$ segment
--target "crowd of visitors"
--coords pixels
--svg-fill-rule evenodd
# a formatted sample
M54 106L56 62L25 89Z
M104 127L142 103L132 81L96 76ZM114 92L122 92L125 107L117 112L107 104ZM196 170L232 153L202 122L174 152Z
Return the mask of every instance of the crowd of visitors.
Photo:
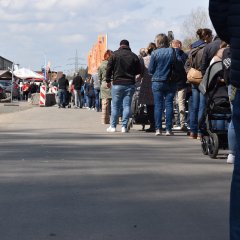
M130 118L134 120L134 114L137 110L133 108L133 95L139 90L137 98L137 105L144 106L144 111L137 114L146 114L147 121L142 124L150 127L144 130L147 132L154 132L156 136L162 135L163 133L167 136L173 136L175 129L182 130L192 139L202 139L204 135L203 127L199 124L206 111L206 95L200 89L201 81L208 72L209 67L215 62L220 61L229 63L229 45L217 36L213 37L212 30L207 28L203 28L196 31L197 40L190 45L187 49L183 49L182 42L177 39L170 39L166 34L161 33L156 36L154 42L149 43L146 48L140 48L138 56L131 51L129 40L121 40L119 48L117 51L107 50L104 55L104 58L97 72L84 80L77 72L72 81L68 81L64 74L58 81L58 102L59 108L64 108L72 102L75 108L84 108L101 112L101 124L110 124L106 132L117 132L117 126L121 121L121 132L125 133L130 130ZM233 123L227 124L225 120L217 120L212 122L214 129L223 130L229 125L228 135L230 152L226 163L233 163L235 158L236 148L235 133ZM225 66L225 81L229 86L229 80L226 79L228 70ZM229 87L229 94L231 94L231 84ZM196 73L201 77L195 77Z

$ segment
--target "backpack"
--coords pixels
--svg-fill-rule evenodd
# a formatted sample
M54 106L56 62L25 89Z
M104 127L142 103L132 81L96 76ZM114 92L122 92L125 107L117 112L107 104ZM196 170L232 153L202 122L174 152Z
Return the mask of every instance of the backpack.
M206 45L207 44L203 44L198 47L194 48L190 51L186 62L184 68L185 66L185 71L188 73L191 68L195 68L196 70L200 70L201 63L203 54L204 48Z
M177 57L176 50L173 48L172 47L173 52L172 56L173 60L171 65L168 79L169 83L176 83L180 81L181 81L183 70L184 72L184 65L182 60L180 61Z

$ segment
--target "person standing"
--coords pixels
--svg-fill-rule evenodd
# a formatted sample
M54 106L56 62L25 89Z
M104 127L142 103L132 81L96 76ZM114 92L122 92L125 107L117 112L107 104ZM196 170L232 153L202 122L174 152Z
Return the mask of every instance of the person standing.
M146 104L148 120L150 124L149 128L144 131L149 132L155 132L155 128L154 111L154 102L152 90L152 77L149 73L148 68L150 62L151 54L156 48L156 44L154 43L150 43L148 47L146 48L146 52L145 56L142 57L143 63L143 72L141 78L141 82L139 96L139 104Z
M94 73L93 75L92 73L92 79L94 88L95 100L95 108L98 113L100 110L100 83L98 73Z
M67 89L69 85L69 81L66 79L66 75L64 73L61 78L58 81L58 88L59 104L59 108L65 108L67 103Z
M77 73L73 80L72 84L74 88L74 98L75 108L82 108L81 92L81 88L83 84L83 80L81 76Z
M108 60L112 54L112 52L111 50L107 50L104 55L104 60L101 64L99 68L98 73L99 78L101 87L100 88L100 93L102 101L102 109L101 120L102 124L109 124L110 122L110 110L111 94L111 90L108 86L107 88L106 76L106 72L108 61Z
M201 28L197 30L196 35L197 35L199 39L191 45L192 48L188 55L188 58L185 65L185 68L187 72L187 74L191 67L201 72L202 60L204 49L207 45L209 43L212 41L212 30L211 30L207 28ZM190 133L189 137L192 139L202 138L202 134L199 128L198 127L198 123L201 118L202 118L204 111L206 103L204 96L201 94L198 88L199 84L193 83L192 84L192 98L190 116Z
M173 101L176 91L176 81L170 81L171 70L173 65L177 63L181 59L174 48L169 48L169 42L168 38L165 34L161 33L156 36L155 41L157 48L156 50L152 52L150 62L148 69L150 74L152 74L152 88L154 100L155 129L156 129L155 135L157 136L162 135L162 115L165 107L166 111L166 136L172 136L173 134L172 130L173 112Z
M181 69L179 81L177 83L177 93L176 95L179 113L180 124L181 130L185 131L187 128L185 124L186 124L185 111L186 96L187 90L187 77L186 72L184 68L184 66L188 56L187 55L182 49L182 42L179 40L173 40L171 44L172 47L175 48L178 53L181 57Z
M209 14L212 21L214 27L219 37L224 41L230 45L231 57L231 63L230 82L233 88L232 95L231 95L233 106L233 110L232 119L235 131L236 137L236 153L232 178L230 200L230 240L240 240L240 57L239 53L240 45L240 37L239 33L240 23L238 20L240 16L240 5L239 0L209 0Z
M106 80L109 88L111 85L111 80L113 75L112 86L112 96L111 119L111 124L107 131L110 132L116 132L117 121L120 114L121 114L120 109L123 109L122 116L122 127L121 131L124 133L128 131L127 127L131 112L131 103L133 95L135 88L135 76L141 73L141 65L138 56L131 51L130 46L128 40L121 40L120 44L120 48L116 51L113 54L109 59L106 72Z

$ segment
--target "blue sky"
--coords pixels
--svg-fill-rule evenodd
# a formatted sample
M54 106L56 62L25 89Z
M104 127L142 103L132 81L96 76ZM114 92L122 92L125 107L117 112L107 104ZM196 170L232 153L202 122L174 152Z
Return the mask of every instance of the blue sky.
M74 61L76 49L80 58L78 63L87 64L87 54L97 39L98 34L108 33L108 47L112 50L116 50L121 39L128 39L132 49L136 54L141 47L146 47L149 42L153 41L156 34L170 30L174 32L176 38L182 39L182 23L190 13L193 10L199 7L208 8L208 0L192 1L194 0L184 0L180 1L172 0L104 0L0 0L0 26L1 30L0 35L1 42L0 47L0 55L14 61L24 67L28 67L34 70L39 70L44 63L45 56L51 63L51 67L56 70L63 70L67 73L74 70Z

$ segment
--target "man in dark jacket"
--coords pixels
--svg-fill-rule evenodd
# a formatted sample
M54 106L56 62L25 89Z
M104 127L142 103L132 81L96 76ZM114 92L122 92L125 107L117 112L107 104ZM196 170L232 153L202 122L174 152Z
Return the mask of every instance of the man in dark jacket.
M58 89L59 103L59 108L65 108L65 107L67 103L67 89L69 85L69 83L67 79L66 80L66 76L64 73L61 78L58 81L58 87L59 91Z
M81 76L80 76L78 72L77 74L74 78L72 84L74 87L74 98L75 108L82 108L81 93L81 88L83 84L83 80Z
M137 55L132 52L129 46L129 42L126 40L122 40L120 43L120 48L116 51L113 54L109 59L106 72L106 81L109 85L113 77L112 88L112 99L111 122L111 126L106 130L109 132L115 132L116 130L117 121L118 117L122 114L122 132L127 132L127 127L131 111L131 104L132 98L135 88L135 76L141 73L141 67L139 59ZM123 111L121 111L123 107Z
M179 80L176 84L177 88L177 100L179 113L179 117L181 130L187 130L187 128L185 124L186 123L185 114L185 107L187 88L188 86L186 82L187 82L187 77L186 72L184 68L184 66L188 56L182 49L182 44L180 40L175 40L177 39L173 40L171 44L174 49L175 47L177 54L181 57L181 61L177 61L180 65L179 70L180 70L179 75L180 75Z
M231 84L235 87L235 95L231 97L235 100L233 100L233 114L232 118L235 130L237 143L237 148L232 179L231 191L230 200L230 240L240 240L240 56L239 52L240 46L240 37L239 33L240 25L240 4L239 0L209 0L209 9L210 17L217 33L222 40L230 44L231 52L232 56L231 65L230 80Z

